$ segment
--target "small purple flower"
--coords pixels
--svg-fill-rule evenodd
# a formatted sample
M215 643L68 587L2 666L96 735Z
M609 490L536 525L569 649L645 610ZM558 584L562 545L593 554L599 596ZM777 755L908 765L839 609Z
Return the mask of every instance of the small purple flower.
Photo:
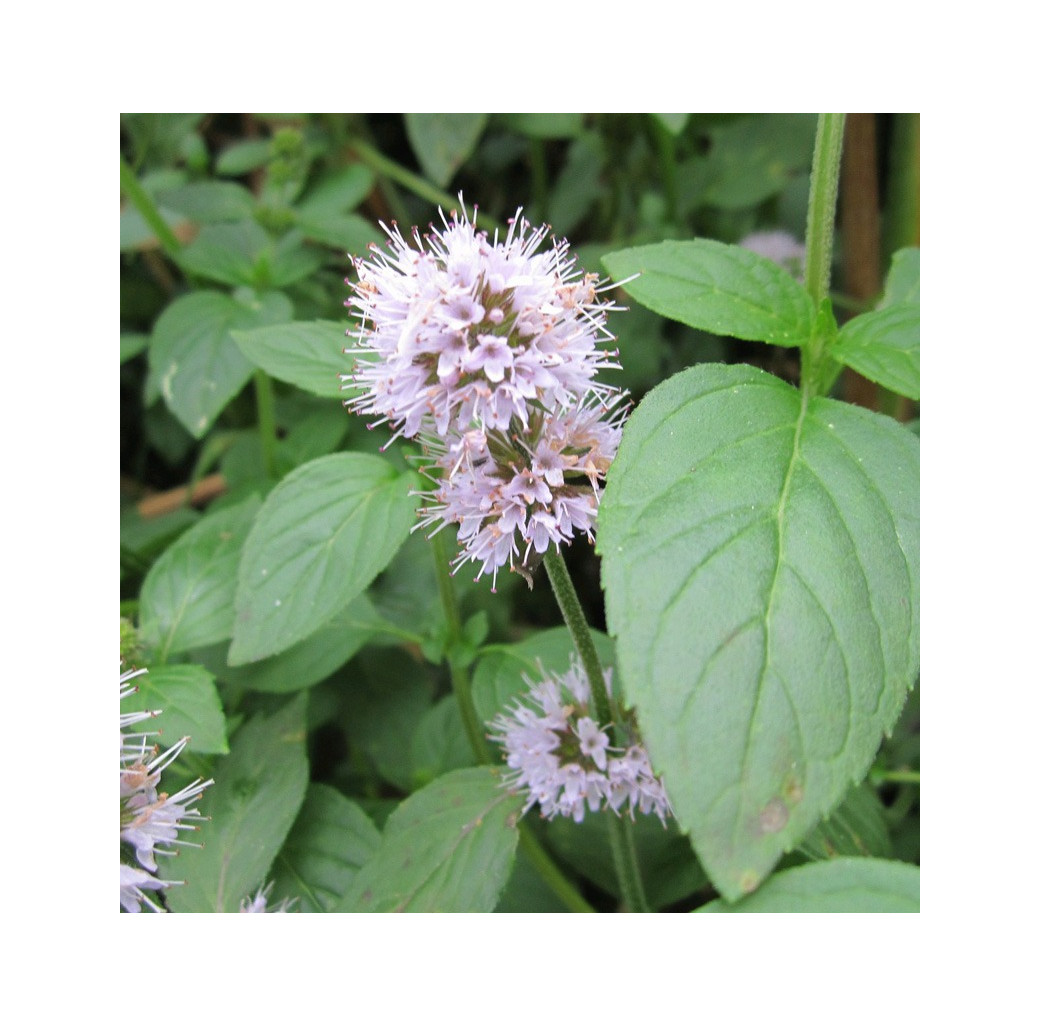
M172 855L176 851L170 845L194 846L179 837L182 832L197 830L204 817L193 807L203 792L214 781L198 779L172 796L158 790L162 773L184 749L189 739L184 737L162 754L152 740L156 732L134 732L124 729L158 716L160 711L121 713L120 718L120 837L122 845L132 850L140 868L120 863L120 903L127 912L140 912L143 905L156 912L164 911L160 905L145 894L145 890L160 890L180 882L160 879L153 875L157 870L156 855ZM124 698L138 689L130 681L148 671L141 669L120 675L120 699Z
M629 815L654 813L664 822L672 810L662 782L654 775L647 753L637 739L623 751L610 746L606 730L589 714L589 683L581 666L574 657L567 673L550 673L536 683L524 678L530 690L491 722L491 739L502 745L508 770L503 780L510 789L526 794L525 812L537 803L544 819L561 815L582 823L587 810L596 813L603 805L619 815L627 804ZM630 736L636 734L632 713L625 714L625 730ZM609 694L611 674L608 669L604 675Z

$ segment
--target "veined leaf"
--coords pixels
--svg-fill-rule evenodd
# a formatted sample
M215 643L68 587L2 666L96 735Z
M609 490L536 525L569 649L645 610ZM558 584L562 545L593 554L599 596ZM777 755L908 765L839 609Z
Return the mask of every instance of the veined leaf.
M294 897L299 901L291 910L304 913L330 911L348 890L359 869L369 861L381 841L379 831L360 808L334 788L321 784L311 784L303 805L275 862L272 877L271 902Z
M328 398L343 398L342 383L338 375L350 371L352 360L342 354L345 344L345 323L327 321L297 322L233 332L233 338L247 359L274 377L288 382L316 395Z
M440 187L446 186L455 172L472 152L487 122L488 114L471 113L441 114L404 114L406 132L422 168L428 178Z
M413 524L416 499L408 494L417 482L414 474L401 474L385 459L365 454L340 452L310 462L289 474L269 495L245 544L238 578L235 631L228 658L230 666L250 662L278 653L318 631L335 614L369 585L405 541Z
M136 678L134 682L138 690L121 701L120 709L123 713L148 710L160 712L160 716L139 729L161 731L161 737L157 739L163 747L169 747L185 736L190 736L190 751L202 754L209 753L224 754L228 752L224 711L212 675L203 667L192 663L150 667L149 672Z
M254 496L236 506L207 515L169 547L150 569L142 586L140 598L140 625L142 640L156 648L161 662L170 655L231 637L234 618L235 579L243 545L260 505L260 499Z
M719 899L695 910L704 913L749 912L754 913L775 913L786 912L819 913L854 912L865 913L915 913L920 911L920 868L906 863L868 858L843 858L800 866L778 873L763 884L758 892L731 905Z
M504 790L497 773L484 766L450 772L411 796L388 818L380 847L355 878L338 911L367 912L492 912L508 879L518 839L517 822L523 799Z
M201 826L198 838L205 846L180 848L177 859L159 862L163 878L187 881L184 886L170 887L167 894L170 907L177 912L237 912L239 903L262 884L304 800L309 772L305 748L305 721L306 695L301 695L270 717L253 717L231 737L231 754L217 762L213 771L214 784L205 793L200 808L211 820Z
M888 418L822 397L809 399L774 377L747 366L701 365L680 373L651 392L629 420L603 496L598 534L609 622L629 700L634 703L654 766L661 772L678 817L714 884L729 900L755 889L782 854L791 849L868 769L885 731L891 729L917 673L919 657L919 444L916 437Z
M713 334L761 341L782 346L799 346L809 339L815 318L812 301L805 289L779 265L748 250L707 239L680 242L665 242L609 253L602 259L615 281L640 275L625 285L625 290L638 302L661 315Z
M195 438L201 438L225 406L241 389L255 369L235 343L231 335L232 329L245 329L287 321L291 318L291 304L283 294L273 292L259 299L247 293L236 299L218 292L201 291L176 299L166 308L154 327L149 355L150 377L156 382L169 409Z

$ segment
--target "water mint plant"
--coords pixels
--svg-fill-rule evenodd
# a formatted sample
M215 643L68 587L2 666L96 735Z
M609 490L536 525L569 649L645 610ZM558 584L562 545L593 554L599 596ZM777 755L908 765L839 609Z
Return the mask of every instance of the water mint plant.
M919 899L919 528L920 308L916 115L214 115L123 115L121 145L123 498L120 615L124 653L149 672L124 681L122 750L121 907L127 911L217 912L917 910Z

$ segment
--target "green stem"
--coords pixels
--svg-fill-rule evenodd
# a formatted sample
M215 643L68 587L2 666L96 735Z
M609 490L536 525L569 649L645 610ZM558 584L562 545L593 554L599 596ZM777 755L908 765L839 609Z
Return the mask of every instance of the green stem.
M274 392L272 383L268 375L262 369L257 369L254 375L254 385L263 462L266 475L274 481L277 477L276 447L277 443L276 426L274 410Z
M149 195L145 191L124 158L120 155L120 184L122 190L137 209L147 224L152 230L163 247L170 256L175 256L181 248L181 243L164 219Z
M573 886L538 841L528 826L521 821L520 825L520 843L525 855L546 883L567 907L573 912L592 913L596 911Z
M543 221L548 220L548 168L544 140L533 136L529 141L532 187L536 216Z
M616 744L615 716L592 635L562 555L549 548L544 558L544 564L559 606L589 681L596 717L600 724L606 724L611 743ZM633 913L649 911L638 863L632 824L629 819L607 814L605 816L615 869L624 902Z
M458 205L458 198L432 185L425 179L383 155L374 147L353 135L350 142L350 147L357 156L377 173L404 187L417 196L439 207L449 211ZM503 230L502 225L481 214L480 219L480 227L492 230Z
M474 703L469 675L465 668L458 663L455 652L462 635L461 617L450 571L450 564L444 533L440 532L430 539L435 563L438 591L448 628L448 641L447 658L453 690L473 752L480 763L488 765L493 762L479 716ZM595 912L560 870L538 841L527 824L519 822L520 841L529 860L550 888L570 910L577 912Z
M884 771L872 776L873 781L878 784L883 783L893 783L920 784L920 771Z
M832 261L834 230L845 115L821 113L818 122L811 177L806 237L805 285L818 313L828 297ZM825 349L829 338L825 319L818 317L811 337L802 348L802 386L811 396L821 391L828 372Z
M596 717L601 724L611 724L609 730L611 742L615 743L617 739L613 726L615 719L612 703L607 692L601 665L592 635L562 555L550 548L545 554L544 563L557 601L589 681Z
M486 764L492 762L483 728L475 707L469 675L458 662L457 651L462 635L461 617L450 571L450 563L445 541L445 535L443 531L436 534L430 539L435 563L438 590L448 629L447 657L452 685L460 710L467 735L474 753L480 762Z

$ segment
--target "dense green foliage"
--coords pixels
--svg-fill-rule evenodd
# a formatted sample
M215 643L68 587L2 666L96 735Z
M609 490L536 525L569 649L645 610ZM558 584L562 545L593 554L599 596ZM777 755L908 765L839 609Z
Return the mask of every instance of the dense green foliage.
M872 116L875 150L845 154L874 168L884 201L842 192L831 282L810 278L739 243L755 232L782 230L828 254L833 221L813 229L815 115L352 115L124 114L121 119L121 579L124 661L149 668L123 709L162 709L163 742L193 738L163 787L201 775L216 780L202 802L204 849L186 849L159 873L191 881L166 895L170 911L231 911L267 881L299 911L614 911L625 907L605 811L545 823L502 785L500 751L486 741L487 724L544 670L565 671L575 650L544 572L470 581L471 565L448 579L453 529L429 542L416 527L418 446L343 410L353 320L345 306L353 258L385 238L379 222L426 226L463 200L491 234L517 212L568 237L582 267L622 283L610 323L622 367L603 376L631 393L633 408L603 493L595 550L582 539L563 551L603 664L634 713L676 813L667 826L642 815L630 833L648 907L668 911L915 911L918 901L919 443L919 259L916 223L905 223L916 115ZM874 294L863 294L863 254L849 210L875 225Z

